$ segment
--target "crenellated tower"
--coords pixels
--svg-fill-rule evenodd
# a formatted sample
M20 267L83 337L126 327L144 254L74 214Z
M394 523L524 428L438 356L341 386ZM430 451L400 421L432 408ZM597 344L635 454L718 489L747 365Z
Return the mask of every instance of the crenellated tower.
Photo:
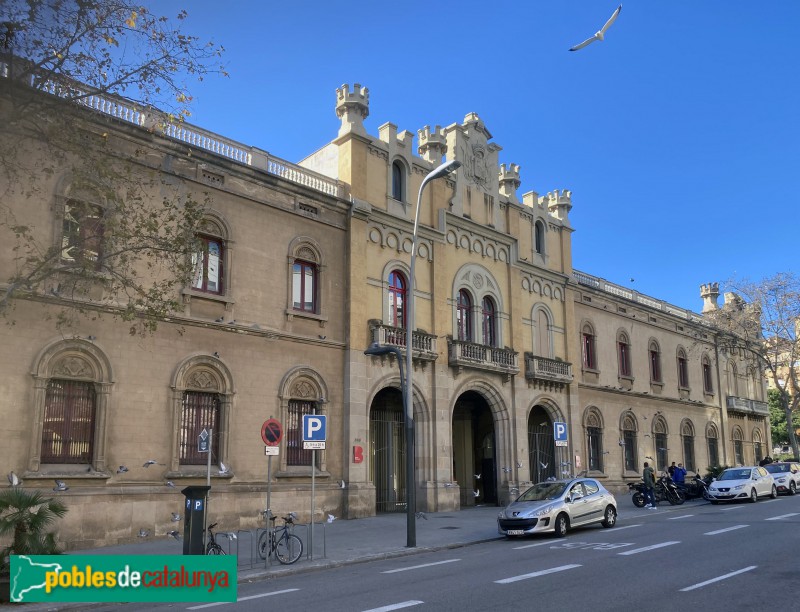
M339 137L349 133L353 133L364 136L367 136L363 123L364 119L369 115L369 91L366 86L362 87L359 83L355 83L351 92L348 84L344 84L336 90L337 97L336 110L337 115L341 120L341 126L339 130Z
M432 132L431 127L427 125L422 129L418 131L418 153L423 159L436 165L440 164L447 150L446 137L442 130L441 126L436 125Z
M703 300L703 304L702 313L712 312L713 311L718 310L719 286L719 282L712 282L700 286L700 295Z

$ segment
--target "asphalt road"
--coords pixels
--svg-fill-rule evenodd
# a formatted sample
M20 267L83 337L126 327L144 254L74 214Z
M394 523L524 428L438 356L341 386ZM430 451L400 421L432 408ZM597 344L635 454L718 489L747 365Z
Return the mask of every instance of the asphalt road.
M415 611L512 610L604 611L701 609L705 611L759 609L774 602L784 610L800 610L800 604L793 595L798 580L797 555L800 538L800 495L750 503L713 506L702 502L688 502L682 506L662 506L656 511L633 509L629 497L620 497L621 515L616 528L593 527L570 532L564 540L545 536L489 542L460 548L271 579L250 584L239 584L238 603L152 605L150 609L242 611L256 610L377 612L406 609ZM135 609L131 606L108 606L107 610Z

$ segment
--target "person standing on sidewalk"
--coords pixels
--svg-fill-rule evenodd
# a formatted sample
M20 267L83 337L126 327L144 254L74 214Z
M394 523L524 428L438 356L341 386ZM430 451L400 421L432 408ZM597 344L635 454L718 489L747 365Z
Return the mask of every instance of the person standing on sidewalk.
M646 501L650 503L645 505L650 509L656 509L655 494L654 490L655 486L655 477L653 468L649 466L648 462L644 462L643 478Z

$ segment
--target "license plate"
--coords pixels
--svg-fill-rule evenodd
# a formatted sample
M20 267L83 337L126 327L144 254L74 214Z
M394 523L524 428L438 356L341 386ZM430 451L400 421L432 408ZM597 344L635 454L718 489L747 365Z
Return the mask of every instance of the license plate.
M510 529L506 531L508 535L524 535L524 530L518 529Z

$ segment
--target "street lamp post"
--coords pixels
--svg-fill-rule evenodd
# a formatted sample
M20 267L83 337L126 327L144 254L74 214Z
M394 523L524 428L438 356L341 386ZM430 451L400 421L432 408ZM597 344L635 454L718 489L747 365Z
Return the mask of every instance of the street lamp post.
M462 165L460 161L451 160L442 164L429 173L423 180L419 190L414 216L410 265L406 311L406 355L405 380L403 380L402 364L400 368L402 394L404 405L404 412L406 455L406 485L407 547L416 547L416 526L415 522L416 498L413 399L413 367L412 363L413 351L414 301L413 297L420 207L423 190L429 182L447 176ZM384 347L373 345L364 353L368 355L395 354L401 364L399 350L395 347Z

